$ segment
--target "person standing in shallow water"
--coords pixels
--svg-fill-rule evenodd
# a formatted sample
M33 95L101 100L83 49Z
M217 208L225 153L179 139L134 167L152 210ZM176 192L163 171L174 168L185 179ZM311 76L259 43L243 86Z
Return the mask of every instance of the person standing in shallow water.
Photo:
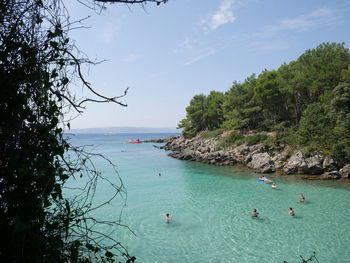
M168 223L172 220L172 216L168 213L166 215L166 223Z
M300 194L299 197L299 201L301 202L305 202L305 196L302 194Z

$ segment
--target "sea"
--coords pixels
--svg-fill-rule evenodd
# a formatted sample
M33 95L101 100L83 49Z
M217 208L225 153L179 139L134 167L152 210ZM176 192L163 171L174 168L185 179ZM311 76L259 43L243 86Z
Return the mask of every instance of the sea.
M102 154L116 165L116 170L112 169L109 162L96 156L93 160L102 177L116 184L122 184L127 191L92 213L100 220L120 221L123 226L97 226L98 230L121 242L131 255L135 256L140 263L183 263L230 262L245 263L302 262L302 257L306 260L315 253L317 260L311 262L330 263L350 263L350 182L303 180L303 176L270 174L266 176L277 184L277 189L272 189L270 184L259 181L259 174L240 166L230 166L222 167L175 159L168 156L168 152L158 148L162 143L126 143L131 140L146 140L164 138L175 134L146 134L67 134L71 143L98 154ZM115 191L107 182L97 183L94 202L98 205L108 201ZM74 188L82 180L78 177L68 183ZM300 203L298 197L302 193L306 197L306 203ZM170 223L166 223L165 216L169 212L173 217ZM254 218L250 215L256 208L260 217ZM288 215L289 208L293 208L295 216Z

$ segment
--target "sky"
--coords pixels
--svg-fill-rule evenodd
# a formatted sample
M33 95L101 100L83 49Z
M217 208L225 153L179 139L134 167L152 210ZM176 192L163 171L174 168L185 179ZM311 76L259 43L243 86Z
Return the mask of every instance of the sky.
M66 5L70 13L72 21L91 16L78 25L84 28L71 30L70 35L81 51L93 60L105 60L104 62L85 70L85 77L98 92L111 96L121 95L128 86L128 95L121 100L129 106L123 107L113 104L86 104L86 111L71 121L71 129L115 126L173 128L186 116L186 108L195 94L208 94L213 90L224 92L230 88L233 81L242 81L253 73L258 74L265 69L277 69L280 65L297 59L305 50L314 48L323 42L344 42L346 47L350 48L350 0L344 0L171 0L159 6L149 3L144 8L139 5L128 6L124 4L106 5L107 9L99 13L88 8L76 1L66 0ZM75 86L71 89L79 96L90 96L88 91Z

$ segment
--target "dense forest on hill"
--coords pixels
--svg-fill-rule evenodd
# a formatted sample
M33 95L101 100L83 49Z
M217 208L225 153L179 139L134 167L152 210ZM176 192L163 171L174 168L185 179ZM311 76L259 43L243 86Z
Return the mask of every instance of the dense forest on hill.
M235 130L224 140L233 144L264 142L277 145L286 144L303 149L307 152L318 151L332 155L339 160L350 162L350 53L343 43L323 43L315 48L305 51L298 59L287 64L283 64L276 70L265 70L257 76L253 74L241 82L234 81L232 87L226 92L211 91L209 95L200 94L194 96L186 109L187 117L180 121L178 128L184 128L183 133L184 137L192 137L203 131L208 131L206 136L220 134L224 131ZM244 136L253 132L254 136Z

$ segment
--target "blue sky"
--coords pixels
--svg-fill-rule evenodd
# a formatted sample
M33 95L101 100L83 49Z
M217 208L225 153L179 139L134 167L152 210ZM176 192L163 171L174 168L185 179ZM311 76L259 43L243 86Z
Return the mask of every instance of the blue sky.
M128 6L121 4L107 5L107 10L99 14L74 1L66 1L72 20L92 15L82 24L90 28L71 31L71 37L81 50L92 59L108 60L86 71L86 77L96 90L110 96L122 94L126 87L130 87L129 94L121 100L129 105L125 108L111 104L87 104L87 110L71 122L71 128L108 127L112 126L153 127L175 127L186 114L185 109L194 95L202 93L207 94L212 90L227 91L234 80L241 81L253 73L259 74L264 69L277 69L282 63L297 59L306 50L315 47L323 42L345 42L345 47L350 48L350 1L346 0L176 0L170 0L166 5L147 4L145 9L138 5ZM71 87L79 96L82 92L80 87ZM84 95L89 95L88 91L83 91Z

